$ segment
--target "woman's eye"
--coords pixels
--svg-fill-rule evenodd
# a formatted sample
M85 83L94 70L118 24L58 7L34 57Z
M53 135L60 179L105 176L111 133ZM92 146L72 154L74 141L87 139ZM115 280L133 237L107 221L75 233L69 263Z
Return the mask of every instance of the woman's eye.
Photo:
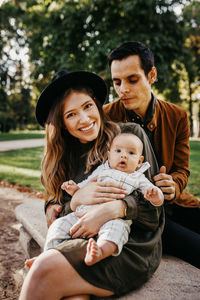
M73 113L71 113L66 116L67 119L72 117L76 114Z
M91 107L92 107L92 103L88 103L87 105L86 103L85 109L87 109Z

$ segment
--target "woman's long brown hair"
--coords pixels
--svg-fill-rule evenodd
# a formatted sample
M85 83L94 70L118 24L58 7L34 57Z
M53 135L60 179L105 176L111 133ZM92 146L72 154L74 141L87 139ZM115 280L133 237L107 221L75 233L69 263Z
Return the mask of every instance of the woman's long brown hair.
M78 139L69 134L67 130L64 128L63 115L63 106L65 98L69 95L71 91L76 91L83 92L91 96L91 97L95 102L99 111L101 120L100 130L98 136L89 152L87 157L86 172L87 174L97 164L106 162L107 157L107 153L109 149L111 142L115 135L119 133L119 129L118 125L110 121L107 121L100 103L94 96L93 92L90 88L78 86L75 86L67 90L61 98L56 100L50 111L45 127L46 133L46 144L41 166L42 170L41 177L41 181L46 191L47 200L51 200L51 202L61 202L62 196L62 192L60 187L63 182L72 178L77 170L77 158L79 154L78 151L80 143Z

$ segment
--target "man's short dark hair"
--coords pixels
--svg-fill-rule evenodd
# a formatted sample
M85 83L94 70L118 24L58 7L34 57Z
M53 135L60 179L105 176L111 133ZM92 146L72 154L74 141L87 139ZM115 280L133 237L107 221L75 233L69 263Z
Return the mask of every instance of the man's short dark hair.
M113 60L121 60L128 57L132 55L136 55L140 56L141 66L144 71L146 76L148 76L148 74L154 65L154 57L152 52L147 46L140 42L134 41L132 42L128 42L124 43L113 50L108 57L108 62L110 67L111 65Z

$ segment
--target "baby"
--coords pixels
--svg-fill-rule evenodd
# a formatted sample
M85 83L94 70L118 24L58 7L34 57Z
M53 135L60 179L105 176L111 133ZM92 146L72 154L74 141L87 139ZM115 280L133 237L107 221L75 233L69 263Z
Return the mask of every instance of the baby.
M73 197L75 192L89 182L92 178L97 177L97 181L108 182L114 182L124 187L128 194L132 193L133 190L138 189L142 192L146 200L150 201L152 205L159 206L163 204L164 198L162 191L151 183L145 176L144 173L150 166L148 162L143 163L144 158L142 154L143 150L143 143L137 136L131 133L121 133L113 139L108 156L108 161L101 165L85 180L77 185L74 181L70 180L62 184L61 188ZM119 255L123 246L128 240L130 230L131 220L114 219L107 222L101 227L98 233L97 242L92 238L89 239L86 253L84 261L88 266L92 265L105 258L111 255ZM54 221L48 231L44 251L54 247L64 240L71 238L70 231L71 227L80 219L73 213L71 213ZM95 205L81 205L77 207L76 212L84 212ZM26 264L28 266L32 264L29 259ZM94 204L98 206L102 204Z

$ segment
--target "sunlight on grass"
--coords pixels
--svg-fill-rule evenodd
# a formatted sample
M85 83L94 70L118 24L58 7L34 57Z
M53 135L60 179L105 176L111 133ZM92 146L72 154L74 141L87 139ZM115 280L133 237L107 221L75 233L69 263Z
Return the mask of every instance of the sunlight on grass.
M23 149L14 150L10 151L0 152L0 180L6 181L10 183L30 187L36 190L40 191L44 190L40 182L40 170L41 160L43 155L44 149L42 146L37 148ZM200 141L190 141L190 147L191 145L190 154L190 165L191 173L186 190L196 196L200 200L200 145Z
M30 169L26 169L20 168L4 165L0 165L0 174L7 173L12 173L17 176L24 175L31 177L41 178L40 177L41 172L39 171L34 170Z
M23 149L14 150L10 151L0 152L0 180L2 180L10 183L19 185L29 187L35 190L44 191L43 187L40 181L40 173L41 175L40 168L41 160L44 150L42 146L37 148Z
M44 138L45 132L44 130L37 130L31 131L25 130L23 131L12 131L8 133L1 133L0 131L0 141L20 140L27 139L40 138Z

